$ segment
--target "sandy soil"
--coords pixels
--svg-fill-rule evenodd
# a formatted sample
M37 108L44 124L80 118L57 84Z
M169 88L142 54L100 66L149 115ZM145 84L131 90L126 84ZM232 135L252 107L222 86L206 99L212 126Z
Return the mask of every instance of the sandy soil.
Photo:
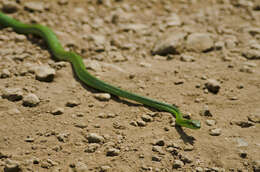
M154 110L134 102L103 94L80 83L74 75L70 64L66 62L58 62L53 59L44 42L39 38L31 35L25 36L15 33L10 28L0 29L0 171L31 171L76 172L91 171L111 171L115 172L148 171L168 172L173 171L231 171L248 172L260 170L260 48L260 4L258 0L192 0L186 1L138 0L0 0L0 8L10 16L26 23L39 23L51 27L65 48L75 51L82 56L90 73L107 82L129 91L177 105L187 117L200 120L202 124L201 129L197 130L175 127L174 118L171 114Z

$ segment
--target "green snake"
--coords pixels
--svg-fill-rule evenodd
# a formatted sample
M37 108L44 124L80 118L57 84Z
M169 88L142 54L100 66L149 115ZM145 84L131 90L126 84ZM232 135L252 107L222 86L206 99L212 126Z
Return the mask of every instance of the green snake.
M38 24L25 24L14 19L0 12L0 26L5 27L11 27L15 32L23 34L34 34L39 36L43 38L47 44L49 49L52 54L57 60L66 61L70 62L72 65L76 75L82 82L89 86L101 91L105 92L121 97L132 100L150 107L157 109L157 110L170 112L171 114L175 115L176 120L176 124L180 126L185 127L192 129L198 129L201 127L200 122L201 121L188 119L183 118L182 114L177 107L145 97L120 89L103 81L98 79L92 75L87 71L82 59L79 55L71 51L65 51L61 44L52 30L45 26Z

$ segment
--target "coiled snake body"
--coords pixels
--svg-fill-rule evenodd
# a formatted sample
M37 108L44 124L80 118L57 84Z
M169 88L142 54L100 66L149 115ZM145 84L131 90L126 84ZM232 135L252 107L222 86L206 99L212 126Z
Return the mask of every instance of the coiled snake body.
M11 27L15 32L23 34L34 34L39 36L43 38L47 44L49 49L52 54L57 60L68 61L72 64L77 77L84 83L89 86L107 93L132 100L156 109L163 111L167 111L176 116L176 124L180 126L189 128L194 129L200 129L200 122L197 120L192 120L183 118L181 113L178 108L172 105L161 102L155 100L122 90L103 81L98 79L90 74L86 69L82 59L79 55L73 52L65 51L53 31L47 27L42 25L36 24L25 24L14 19L0 12L0 25L3 27Z

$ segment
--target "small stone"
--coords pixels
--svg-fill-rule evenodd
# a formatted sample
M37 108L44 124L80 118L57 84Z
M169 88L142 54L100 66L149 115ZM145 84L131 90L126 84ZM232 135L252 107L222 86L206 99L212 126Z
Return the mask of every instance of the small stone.
M182 79L180 79L174 82L175 85L180 85L184 83L185 81Z
M97 93L93 95L95 96L94 97L99 100L102 101L109 101L111 97L111 95L107 93Z
M132 121L131 120L130 125L137 127L138 125L136 121Z
M209 134L212 136L217 136L221 135L222 130L219 128L214 128L216 129L211 129Z
M180 18L176 13L173 13L169 15L170 16L166 18L166 27L180 26L182 23L181 19Z
M94 153L100 146L100 145L96 143L92 143L88 145L84 152L90 153Z
M258 27L251 27L247 29L248 33L252 35L253 36L258 35L256 34L260 34L260 28Z
M178 160L174 160L173 167L174 169L181 168L185 165L184 164L182 161Z
M1 73L0 74L0 78L7 78L11 76L11 74L9 70L7 69L3 69Z
M192 163L193 162L192 157L188 154L184 153L180 153L182 154L179 154L180 158L183 163Z
M197 167L195 168L196 172L203 172L203 168L201 167Z
M4 168L4 172L22 172L22 170L19 163L14 161L9 160L8 163L5 164Z
M71 134L67 133L61 133L57 135L57 139L61 142L65 142L63 143L68 142L69 138L69 135Z
M153 146L152 149L152 151L157 152L160 154L164 155L165 154L161 146Z
M92 71L98 72L102 71L102 67L99 62L92 60L86 59L85 58L84 63L87 69L94 70Z
M60 5L67 5L68 4L68 0L59 0L58 3Z
M191 62L195 61L194 57L190 55L184 54L182 54L180 58L181 61L186 62Z
M219 82L213 79L208 79L206 84L205 85L206 88L211 92L215 94L217 94L219 91L221 86Z
M106 154L108 156L118 156L120 152L120 150L119 149L112 148L108 149L108 150Z
M107 172L112 168L110 166L104 165L100 167L100 172Z
M142 127L146 126L146 122L142 120L138 120L136 121L138 126Z
M101 136L95 133L91 133L86 136L88 137L86 137L89 143L100 143L104 142L104 137Z
M43 2L38 2L34 1L36 2L28 2L24 3L24 8L30 11L36 11L43 12L45 7Z
M186 151L190 151L194 150L194 146L190 144L185 144L183 150Z
M67 107L71 107L71 108L79 105L80 103L75 100L69 100L66 104Z
M242 158L246 158L247 156L247 152L240 150L239 152L239 156Z
M153 155L152 157L152 161L160 162L162 158L156 155Z
M240 72L249 73L249 74L254 73L254 70L252 68L245 65L243 67L239 69Z
M74 125L74 126L78 128L84 129L85 127L86 129L88 125L85 123L83 122L79 122Z
M10 1L3 1L3 5L2 8L3 12L8 13L14 13L18 11L19 7L17 3Z
M139 63L141 67L147 67L148 68L152 66L150 63L142 62Z
M34 138L30 137L27 137L25 140L25 142L34 142Z
M158 146L164 146L165 144L164 140L162 139L158 139L160 140L156 140L154 144Z
M260 109L257 109L256 111L248 116L248 120L255 123L260 123Z
M253 162L253 164L254 172L259 172L260 170L260 160L257 160Z
M89 171L87 165L85 163L81 162L77 162L74 164L75 166L73 171L78 172L88 172Z
M210 35L205 33L192 33L192 34L188 36L187 41L187 48L190 50L197 52L205 52L210 50L213 49L214 45L214 43Z
M152 120L154 119L150 116L145 114L144 113L141 117L143 121L148 122L154 121Z
M248 121L238 121L234 123L242 128L248 128L255 125L253 124L255 123Z
M60 115L64 113L64 108L58 107L55 108L55 109L51 111L51 114L56 115Z
M214 126L216 123L216 121L214 120L206 120L206 124L209 126Z
M10 101L18 101L22 99L23 97L23 93L21 88L7 88L3 90L2 98L5 98L9 100Z
M169 54L179 54L182 44L183 41L185 36L186 36L186 33L172 33L164 35L162 38L161 38L158 40L153 49L152 52L153 55L158 55L165 56Z
M36 79L40 81L48 82L52 82L56 73L54 69L48 66L40 66L35 69Z
M23 104L24 106L33 107L37 106L40 102L39 98L34 94L30 93L23 98Z
M237 138L236 140L237 142L237 146L240 147L247 147L248 145L248 144L245 140L241 138Z
M15 38L15 42L22 42L26 40L26 36L24 35L18 34L20 35L16 35Z
M213 116L211 112L212 111L210 111L208 106L204 106L204 109L200 111L200 115L204 116L211 117Z
M256 59L260 59L260 50L252 49L248 49L250 50L246 50L243 52L242 53L243 56L250 60Z

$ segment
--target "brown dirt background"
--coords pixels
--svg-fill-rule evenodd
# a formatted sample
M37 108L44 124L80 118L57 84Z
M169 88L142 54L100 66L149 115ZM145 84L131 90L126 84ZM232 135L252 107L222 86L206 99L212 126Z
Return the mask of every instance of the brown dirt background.
M21 101L13 102L0 97L0 153L4 155L0 157L0 170L4 169L9 161L15 161L23 171L81 171L78 166L82 166L83 171L109 171L194 171L202 169L202 171L253 171L254 165L260 158L260 133L259 123L252 123L253 126L244 128L236 125L236 121L248 122L248 115L259 113L260 105L260 60L248 60L242 55L242 51L248 47L248 43L253 40L260 46L260 35L251 35L246 29L252 27L260 28L260 13L256 8L258 1L199 0L184 1L142 0L101 1L91 0L70 0L64 3L60 0L44 1L32 1L43 2L45 7L44 11L27 11L23 5L31 0L12 1L17 4L17 11L8 15L27 23L37 22L46 25L53 29L63 45L68 49L73 49L89 62L95 64L90 73L112 84L124 89L159 100L176 104L185 113L190 113L193 119L200 119L203 128L197 130L173 128L170 122L175 119L168 113L160 112L144 127L137 127L130 125L131 121L140 119L142 115L158 112L143 106L114 98L107 101L99 101L94 97L95 91L80 84L73 75L72 68L68 63L60 69L56 69L55 81L49 82L41 82L35 79L35 75L25 71L27 62L36 65L55 64L43 41L30 35L20 42L16 41L17 34L7 29L0 30L0 71L7 68L11 74L10 78L0 78L0 93L7 88L21 88L25 94L32 93L40 97L40 103L35 107L24 107ZM184 48L179 55L171 55L170 59L164 56L152 56L151 51L158 40L162 41L164 35L174 35L176 30L187 33L203 32L212 34L215 43L219 41L224 43L230 36L236 40L233 46L218 50L214 49L206 53L202 52L189 51ZM106 139L93 154L85 152L89 144L85 136L91 133L96 133ZM222 84L218 94L207 93L203 88L207 78L215 79ZM172 13L176 13L182 21L182 25L166 27L163 20ZM173 169L174 161L179 159L183 153L193 162L186 163L179 169ZM102 44L104 51L99 51L95 42L88 38L92 35L100 35L106 39ZM153 151L154 143L162 138L166 145L161 146L162 154ZM194 56L194 62L184 62L180 60L180 56L185 53ZM120 149L119 155L110 157L105 154L110 147ZM142 24L148 27L144 29L123 29L129 24ZM58 107L64 108L64 114L54 116L49 112ZM208 131L214 128L221 128L221 136L211 136ZM206 117L199 114L207 105L213 117ZM73 108L65 106L68 101L75 101L80 104ZM100 113L115 114L114 118L99 118ZM173 154L168 151L173 143L180 146L174 149L177 153ZM248 62L253 63L247 72L240 71ZM209 119L216 120L216 125L210 127L205 123ZM61 134L69 135L62 143L56 138ZM241 139L249 145L239 147L238 143ZM88 125L82 129L74 126L79 123ZM242 150L247 154L246 158L239 157ZM160 158L160 162L152 160L153 155ZM25 142L28 137L33 138L33 142ZM192 145L192 151L187 151L186 147ZM184 84L174 84L180 79ZM0 5L5 3L1 0ZM38 163L34 164L35 159Z

